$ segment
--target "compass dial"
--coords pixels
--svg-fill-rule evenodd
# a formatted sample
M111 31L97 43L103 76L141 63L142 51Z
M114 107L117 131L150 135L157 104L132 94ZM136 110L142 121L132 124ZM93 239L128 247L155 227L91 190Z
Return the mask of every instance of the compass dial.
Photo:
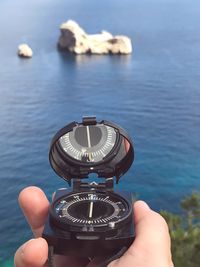
M112 150L115 145L117 137L117 134L114 128L104 125L98 125L78 126L74 127L73 130L67 133L60 137L59 142L63 151L71 157L79 161L84 162L92 163L92 162L96 163L104 159Z
M105 229L105 227L114 228L121 223L123 223L130 218L131 213L131 209L129 203L122 197L114 193L110 193L108 194L103 192L99 193L90 191L91 192L73 193L68 195L62 198L57 200L54 204L52 208L52 212L54 219L65 227L74 226L80 227L84 229L84 227L97 228Z

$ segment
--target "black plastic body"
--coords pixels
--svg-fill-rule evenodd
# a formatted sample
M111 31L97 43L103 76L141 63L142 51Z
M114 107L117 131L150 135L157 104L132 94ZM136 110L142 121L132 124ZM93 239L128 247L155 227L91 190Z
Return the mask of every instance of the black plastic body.
M54 226L48 218L44 229L43 236L46 240L49 246L54 246L54 254L67 255L71 255L79 257L96 257L100 256L111 255L119 250L124 247L128 248L132 243L134 239L134 232L133 213L132 215L132 219L127 223L118 229L117 228L110 232L106 232L102 234L89 233L85 233L69 232ZM116 193L120 195L124 198L129 202L132 208L132 198L131 193L127 192L121 191ZM54 200L72 192L66 189L61 189L56 192Z

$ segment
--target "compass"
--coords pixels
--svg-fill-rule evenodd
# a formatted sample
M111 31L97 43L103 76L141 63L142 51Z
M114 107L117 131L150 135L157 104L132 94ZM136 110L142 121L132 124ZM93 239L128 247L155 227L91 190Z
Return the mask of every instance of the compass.
M91 231L100 232L107 230L112 229L118 225L118 226L128 220L131 214L131 210L126 200L117 194L112 193L108 194L105 192L95 192L87 191L89 192L71 193L66 196L59 199L53 203L53 207L50 212L51 212L51 218L53 218L53 222L62 228L71 230L75 227L81 231L87 231L87 226Z
M133 211L132 208L132 197L130 192L120 191L114 191L114 182L118 183L121 176L127 172L133 162L134 156L133 145L131 139L125 131L119 126L111 122L103 120L98 122L95 117L83 117L82 122L72 122L58 131L53 138L50 146L49 157L50 164L55 172L61 177L68 182L71 187L57 190L50 208L48 217L43 234L43 236L47 241L52 253L64 255L69 255L85 257L108 256L119 255L121 249L127 249L134 240ZM88 181L91 174L96 174L97 178L101 178L99 182L93 181Z

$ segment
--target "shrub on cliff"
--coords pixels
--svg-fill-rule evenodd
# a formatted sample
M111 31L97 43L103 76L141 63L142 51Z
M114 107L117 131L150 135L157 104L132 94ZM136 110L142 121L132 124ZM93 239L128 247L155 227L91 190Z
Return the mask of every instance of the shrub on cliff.
M192 195L185 198L181 201L181 207L183 210L182 216L180 215L173 214L169 212L165 211L161 211L162 216L165 218L169 226L170 233L172 242L172 253L174 265L176 267L199 267L200 261L200 193L192 193Z

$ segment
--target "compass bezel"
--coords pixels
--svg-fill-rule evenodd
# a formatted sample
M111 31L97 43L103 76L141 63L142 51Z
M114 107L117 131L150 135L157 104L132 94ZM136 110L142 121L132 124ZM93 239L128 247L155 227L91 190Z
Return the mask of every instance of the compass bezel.
M63 151L63 155L67 154L73 161L77 161L77 163L85 166L89 165L93 165L100 164L104 160L106 162L113 150L119 142L120 135L116 129L107 125L101 123L97 123L94 125L80 125L76 126L69 132L60 137L58 143Z
M72 163L72 164L76 164L82 166L88 167L92 167L100 165L103 163L105 163L112 159L118 151L120 147L121 141L121 137L118 131L114 130L116 131L116 138L115 143L111 150L110 151L106 156L106 157L101 160L97 162L83 162L72 157L68 154L66 154L61 145L59 140L61 139L59 138L57 143L55 145L59 147L59 152L63 159L64 160L66 160Z
M121 226L127 223L132 219L132 208L128 200L125 199L125 198L118 194L113 192L98 191L92 192L94 191L84 191L80 192L72 192L57 199L51 204L50 211L49 210L50 215L51 223L55 226L59 227L60 229L72 231L77 232L97 232L112 231L117 229ZM123 216L118 218L118 220L110 220L110 221L105 217L100 220L104 223L90 223L82 222L78 221L78 222L69 219L69 217L59 217L58 213L56 211L56 207L62 200L66 201L68 199L79 196L85 196L90 194L94 194L98 196L98 195L102 197L103 196L111 198L110 202L114 203L115 207L116 206L118 205L115 203L121 202L125 208L125 211L123 211ZM82 204L85 200L79 200L77 199L76 203ZM108 201L105 201L98 199L98 201L103 201L101 202L106 206ZM69 207L74 204L71 200L67 203L70 203ZM110 222L114 223L114 228L109 225ZM113 214L116 213L116 208L112 207L114 211ZM118 202L114 202L113 199L118 200ZM118 208L119 209L118 214L123 210L121 210ZM110 204L108 205L112 205L114 204ZM108 220L108 222L104 221Z

